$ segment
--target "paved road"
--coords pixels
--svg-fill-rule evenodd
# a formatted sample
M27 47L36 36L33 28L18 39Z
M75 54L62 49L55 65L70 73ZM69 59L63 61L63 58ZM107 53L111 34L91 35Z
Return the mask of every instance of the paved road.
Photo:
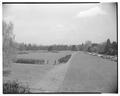
M115 62L100 58L101 57L94 56L80 52L78 52L72 59L69 66L68 70L64 79L63 83L59 89L59 92L100 92L104 93L111 92L116 92L117 88L117 63Z

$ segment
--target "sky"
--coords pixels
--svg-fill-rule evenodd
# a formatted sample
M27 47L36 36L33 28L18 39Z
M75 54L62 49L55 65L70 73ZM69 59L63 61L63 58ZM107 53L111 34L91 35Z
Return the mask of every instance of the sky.
M42 45L63 44L69 44L67 45L75 44L79 44L83 43L88 40L92 41L94 43L98 43L106 41L109 37L111 41L116 41L117 37L117 33L116 14L116 5L113 3L82 3L78 4L3 4L3 19L7 22L12 22L14 26L14 28L13 32L15 35L15 40L20 43L25 42L23 43L28 43Z

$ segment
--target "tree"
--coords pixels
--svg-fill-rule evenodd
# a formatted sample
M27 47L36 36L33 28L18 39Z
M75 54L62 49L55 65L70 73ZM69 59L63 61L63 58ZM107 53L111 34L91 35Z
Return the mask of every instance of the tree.
M105 53L108 54L110 53L110 49L111 45L110 39L107 39L107 40L105 48Z
M52 51L53 47L51 46L49 46L48 49L48 51Z
M98 53L103 54L105 54L105 50L106 42L104 42L98 45Z
M88 51L88 48L92 46L92 45L91 41L86 41L84 46L84 50L87 51Z
M88 47L88 51L87 49L88 52L92 52L92 47Z
M98 53L99 49L99 44L93 43L91 47L90 46L90 51L93 52Z
M105 48L105 52L103 53L110 55L112 55L113 51L111 41L110 43L110 39L107 39L106 45Z
M72 45L71 50L73 51L77 51L76 45Z
M112 50L112 55L117 55L118 51L118 47L117 42L113 41L112 46L113 52Z
M3 65L4 67L9 66L13 59L14 61L15 57L15 48L16 48L14 39L15 37L13 33L13 24L11 22L7 23L4 21L3 22Z

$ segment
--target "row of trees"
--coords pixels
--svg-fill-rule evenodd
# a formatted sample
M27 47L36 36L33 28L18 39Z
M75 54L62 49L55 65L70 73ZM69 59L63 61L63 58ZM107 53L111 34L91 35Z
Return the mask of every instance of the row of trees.
M74 48L75 46L76 45L67 46L69 45L49 45L51 46L39 45L31 44L19 43L18 46L19 46L18 49L22 51L23 50L46 50L50 51L55 50L59 51L66 50L71 50L78 51ZM73 48L71 47L73 46Z
M83 47L82 51L83 50L90 52L93 52L102 54L111 55L117 55L118 51L118 46L117 42L113 41L112 43L110 40L111 39L106 39L108 40L100 44L95 43L91 43L90 41L86 43L84 43L86 44L81 47Z
M93 43L90 41L86 41L86 42L79 45L68 45L70 46L66 45L56 45L44 46L40 45L40 46L33 44L26 44L22 43L17 45L19 45L18 49L21 50L46 50L50 51L54 50L59 51L65 50L80 51L85 51L98 53L102 54L113 55L117 55L117 53L118 47L117 42L113 41L112 43L110 40L111 39L108 39L104 42L99 44L97 43Z
M79 51L79 47L78 49L79 45L49 45L51 46L40 45L30 44L20 43L16 44L19 46L18 49L18 50L22 51L27 50L43 50L54 51L52 50L61 51L66 50Z

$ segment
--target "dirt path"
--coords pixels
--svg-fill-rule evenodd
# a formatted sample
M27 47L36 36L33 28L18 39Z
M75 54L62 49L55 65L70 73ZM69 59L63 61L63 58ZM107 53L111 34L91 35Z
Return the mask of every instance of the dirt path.
M65 64L56 65L55 67L46 74L40 82L33 86L32 85L31 92L36 92L34 93L39 92L37 93L42 92L57 92L64 79L65 75L70 64L71 60L74 54L75 56L75 53L74 53L73 52L72 56L69 61Z

